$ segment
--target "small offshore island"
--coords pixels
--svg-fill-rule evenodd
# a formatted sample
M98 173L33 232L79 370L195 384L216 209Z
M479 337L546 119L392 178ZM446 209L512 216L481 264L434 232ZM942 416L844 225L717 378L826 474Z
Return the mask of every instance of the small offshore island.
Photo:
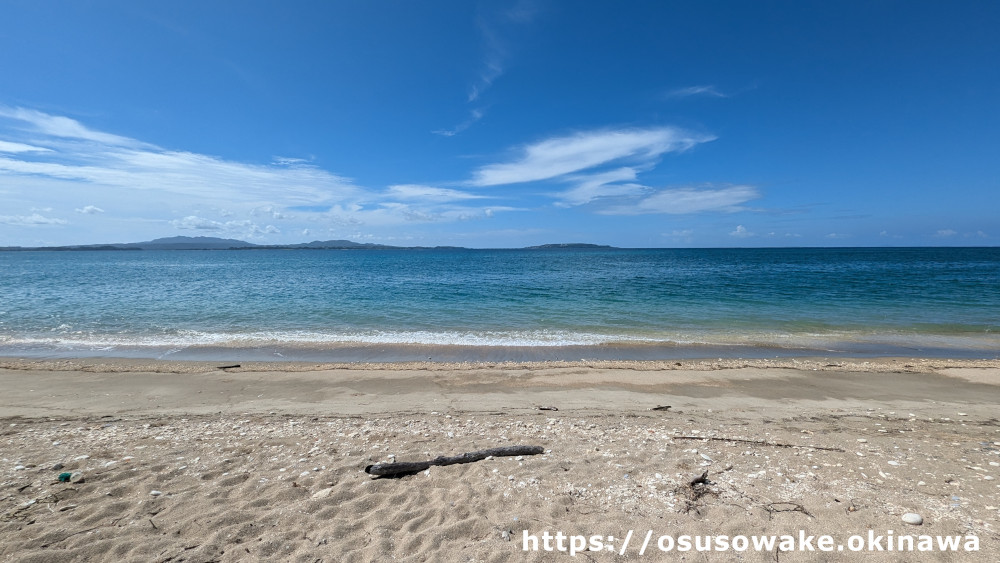
M465 247L447 246L424 247L420 246L405 247L368 243L359 243L347 240L332 240L283 245L259 245L240 240L211 237L198 237L177 236L155 239L150 241L130 243L109 243L99 244L32 247L13 246L0 247L0 251L112 251L159 250L297 250L301 249L314 250L415 250L438 249L471 250ZM525 247L524 250L570 249L614 249L612 246L581 243L559 243Z

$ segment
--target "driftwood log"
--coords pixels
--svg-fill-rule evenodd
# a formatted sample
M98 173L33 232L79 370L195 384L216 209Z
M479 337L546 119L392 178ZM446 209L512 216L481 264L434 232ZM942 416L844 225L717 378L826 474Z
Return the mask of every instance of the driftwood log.
M536 455L544 452L544 448L540 446L507 446L464 453L460 455L451 457L440 456L429 461L417 462L407 462L376 464L365 467L365 472L372 475L381 476L415 473L425 470L432 466L441 466L474 462L479 461L491 456L495 457L525 455Z

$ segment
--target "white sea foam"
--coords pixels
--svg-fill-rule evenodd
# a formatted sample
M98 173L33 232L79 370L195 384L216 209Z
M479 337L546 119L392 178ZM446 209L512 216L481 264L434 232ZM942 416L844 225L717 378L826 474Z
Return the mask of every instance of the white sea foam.
M217 346L254 347L270 345L322 345L355 344L490 346L520 346L527 347L599 345L613 343L645 343L668 342L662 339L630 335L604 335L592 333L561 331L439 331L367 331L345 332L279 331L242 332L234 333L190 331L179 331L168 335L134 335L124 336L116 334L89 335L83 334L62 334L58 337L0 337L0 342L9 345L41 345L70 347L103 348L118 346L176 347L195 346Z
M182 330L163 334L88 334L81 331L56 335L16 336L0 334L0 346L8 350L23 348L49 348L65 350L88 350L92 352L111 352L123 348L148 348L169 354L190 347L257 348L270 346L321 349L352 345L495 347L555 347L621 345L686 347L717 346L764 349L791 349L835 353L856 351L869 347L886 347L918 353L923 349L955 349L1000 350L1000 336L993 333L956 336L856 332L800 333L796 334L767 332L751 333L724 332L720 331L634 334L603 334L591 332L550 330L470 331L282 331L214 332Z

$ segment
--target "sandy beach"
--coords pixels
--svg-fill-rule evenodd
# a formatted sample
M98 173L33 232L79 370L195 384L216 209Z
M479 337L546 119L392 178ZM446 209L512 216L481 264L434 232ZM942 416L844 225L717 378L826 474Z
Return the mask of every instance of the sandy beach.
M122 360L0 361L0 561L569 561L849 561L1000 561L1000 361L808 358L787 360L493 364L245 364L220 370L220 364ZM538 445L545 453L440 466L394 478L376 478L363 472L369 464L425 460L511 445ZM963 548L975 537L978 551L919 551L920 537L959 536ZM726 536L728 550L681 550L683 536ZM779 535L771 550L741 549L734 537ZM913 535L914 552L898 552L897 539ZM865 549L854 553L849 537L862 535ZM794 551L779 543L782 535L795 536ZM829 552L817 544L825 534L835 543ZM920 526L902 521L906 513L920 515Z

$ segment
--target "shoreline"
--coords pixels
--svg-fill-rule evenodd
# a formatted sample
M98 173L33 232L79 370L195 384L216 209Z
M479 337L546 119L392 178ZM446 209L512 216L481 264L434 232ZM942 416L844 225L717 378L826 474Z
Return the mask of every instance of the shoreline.
M788 360L806 357L823 357L845 359L911 357L931 359L1000 360L1000 341L981 334L963 336L923 334L902 339L898 336L866 337L823 337L812 335L792 335L776 339L760 335L747 337L747 341L718 339L707 336L702 341L646 340L629 340L586 343L559 343L497 344L475 343L447 344L426 342L304 341L285 340L244 342L235 340L210 344L193 344L189 342L132 344L116 342L75 342L71 340L48 342L0 343L0 360L20 358L39 360L60 359L105 358L221 362L397 363L430 361L442 363L580 361L627 361L652 362L698 360L709 358L729 359ZM459 335L447 337L460 342L463 337Z
M239 560L340 561L400 560L563 561L566 552L523 551L524 534L560 533L617 537L615 550L577 553L588 561L657 560L685 555L648 552L640 558L637 541L622 557L617 552L626 533L665 535L829 535L842 545L850 535L880 534L976 537L978 552L863 552L876 561L1000 560L1000 362L993 360L799 358L783 360L707 360L667 362L421 363L383 364L249 363L223 370L218 363L95 359L0 362L0 561L92 560L96 561ZM538 445L546 453L441 467L397 478L374 478L363 471L368 464L423 460L509 445ZM722 560L807 561L819 555L772 550L714 554ZM901 522L903 513L920 514L922 525ZM60 471L84 480L60 484ZM705 471L707 482L696 486L690 481ZM849 560L853 552L829 560Z
M979 359L906 356L852 357L811 355L785 358L678 358L663 360L617 360L469 361L411 361L325 362L285 360L279 361L245 361L241 362L111 357L35 358L0 357L0 370L31 371L131 372L180 373L300 372L332 370L355 370L368 371L391 370L450 371L456 370L577 368L658 371L707 371L745 368L884 373L929 373L948 368L1000 369L1000 359ZM239 367L220 370L237 363Z

